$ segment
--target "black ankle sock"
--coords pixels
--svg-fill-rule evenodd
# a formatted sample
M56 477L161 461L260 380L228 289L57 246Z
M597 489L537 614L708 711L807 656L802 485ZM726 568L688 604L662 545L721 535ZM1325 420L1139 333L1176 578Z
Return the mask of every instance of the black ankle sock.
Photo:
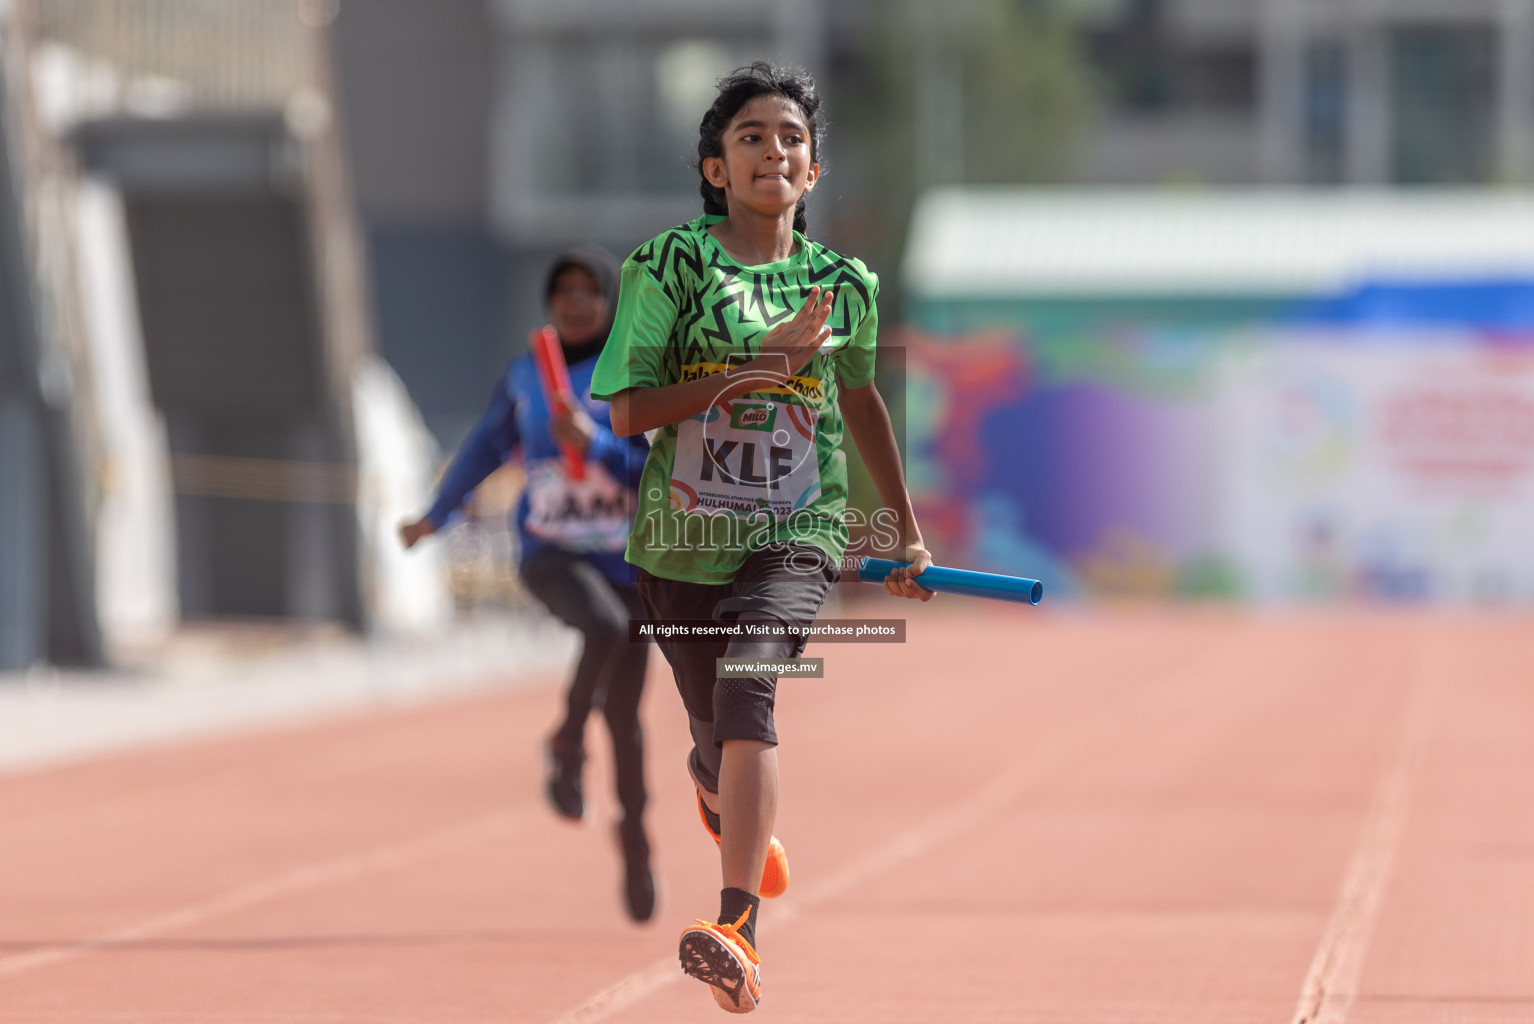
M703 814L708 825L715 835L723 834L719 814L709 809L706 803L700 799L700 804Z
M754 927L759 913L760 898L744 890L736 888L724 888L721 892L721 908L719 924L733 924L749 909L751 913L739 930L739 934L755 949Z

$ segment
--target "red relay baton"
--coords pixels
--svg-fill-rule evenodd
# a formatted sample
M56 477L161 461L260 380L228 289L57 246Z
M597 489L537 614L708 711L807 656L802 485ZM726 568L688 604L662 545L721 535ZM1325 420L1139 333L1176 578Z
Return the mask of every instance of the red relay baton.
M529 346L532 353L546 400L552 410L557 404L567 409L575 408L575 398L557 333L553 327L545 325L530 332ZM573 480L580 481L584 479L584 456L576 447L561 444L568 476Z

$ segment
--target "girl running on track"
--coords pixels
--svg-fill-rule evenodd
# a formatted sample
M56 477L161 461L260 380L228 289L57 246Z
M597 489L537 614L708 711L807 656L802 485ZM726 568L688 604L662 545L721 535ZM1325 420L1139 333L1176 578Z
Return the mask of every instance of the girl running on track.
M548 407L531 354L513 361L492 394L489 407L460 449L440 483L435 503L423 517L400 528L406 548L443 527L477 485L522 446L528 481L515 513L521 551L520 573L529 591L555 615L582 633L585 645L568 688L563 722L548 741L547 795L557 814L577 822L587 816L582 786L584 728L589 711L600 705L612 738L618 798L623 814L617 828L625 863L623 894L629 917L641 923L653 915L657 895L642 817L647 797L643 771L643 741L639 710L649 651L648 643L629 643L629 621L644 615L623 551L635 502L635 488L649 447L643 436L617 437L611 429L607 404L588 399L571 407ZM548 313L561 342L573 391L587 395L596 360L609 336L618 284L618 262L602 248L581 245L560 255L550 267L545 290ZM585 454L583 480L569 478L560 445L573 445Z
M804 200L819 178L819 98L808 74L758 62L721 80L717 99L701 120L698 152L704 215L644 243L625 263L612 341L598 360L591 393L611 400L613 429L622 436L655 431L639 489L639 504L626 558L639 568L639 593L651 618L809 626L836 579L847 542L845 456L840 450L845 421L887 508L897 517L909 566L885 579L889 593L926 600L933 596L911 580L930 564L904 483L891 421L874 381L877 278L860 261L838 255L805 237ZM778 796L777 736L773 719L776 677L720 678L716 658L787 659L802 654L804 640L786 637L694 643L658 638L685 703L694 744L688 760L704 824L720 846L723 887L718 924L700 921L681 934L680 955L684 971L710 985L718 1005L734 1013L754 1010L761 993L755 927L761 898L779 895L789 882L786 854L772 832Z

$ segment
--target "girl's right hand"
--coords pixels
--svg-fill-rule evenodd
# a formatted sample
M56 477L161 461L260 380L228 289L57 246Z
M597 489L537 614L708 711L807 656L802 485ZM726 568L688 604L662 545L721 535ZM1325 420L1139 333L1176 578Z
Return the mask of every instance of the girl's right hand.
M829 337L830 329L826 324L831 312L834 299L833 292L814 285L810 290L807 301L793 317L777 325L763 338L761 354L749 364L753 373L765 373L782 380L795 374L805 366Z
M936 593L920 586L920 576L932 563L931 555L922 542L919 540L904 547L903 558L909 565L891 571L884 581L884 590L893 596L916 599L923 602L930 601Z

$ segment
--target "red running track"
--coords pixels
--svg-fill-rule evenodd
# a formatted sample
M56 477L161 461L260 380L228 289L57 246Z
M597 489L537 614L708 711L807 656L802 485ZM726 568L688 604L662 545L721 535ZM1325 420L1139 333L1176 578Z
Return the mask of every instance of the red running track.
M1058 612L946 600L911 609L907 645L817 645L829 678L783 682L778 703L783 779L779 832L793 859L790 893L766 906L760 931L765 988L760 1021L1385 1023L1534 1021L1534 619L1422 613L1279 616L1204 610ZM717 910L717 855L693 812L680 703L657 656L647 701L653 832L666 892L656 925L638 929L622 917L611 829L561 825L541 803L537 742L553 721L556 681L428 707L134 753L0 779L0 1022L524 1022L724 1020L707 992L675 968L675 934L693 917ZM601 821L612 813L605 746L593 721L591 777Z

